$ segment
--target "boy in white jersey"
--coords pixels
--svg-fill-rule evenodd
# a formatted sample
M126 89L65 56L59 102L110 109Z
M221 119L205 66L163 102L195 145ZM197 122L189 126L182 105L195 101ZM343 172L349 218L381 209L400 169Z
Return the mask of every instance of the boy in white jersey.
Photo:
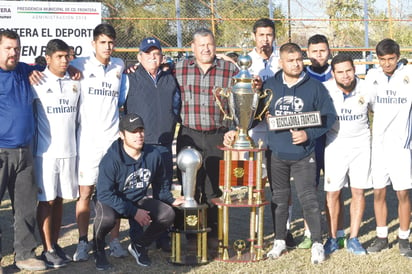
M75 169L76 165L76 128L77 106L80 93L80 82L72 80L67 72L68 64L69 46L61 40L53 39L47 44L46 53L47 68L45 68L43 81L37 85L33 86L35 98L35 109L37 125L34 146L35 156L34 160L36 181L39 187L37 217L39 229L43 244L42 258L48 267L57 268L64 266L71 260L57 243L59 235L63 211L62 207L63 199L74 199L78 197L78 187Z
M367 254L357 238L365 207L364 189L371 188L372 184L370 177L370 134L368 112L371 106L372 99L366 87L361 79L356 78L353 60L349 55L339 54L332 59L331 66L334 79L324 83L333 101L338 117L332 128L326 134L324 191L326 191L326 208L329 230L329 237L324 246L325 254L330 254L339 249L337 234L341 204L340 199L341 191L344 186L350 184L352 196L350 208L350 235L346 245L348 251L357 255Z
M371 246L367 249L369 253L375 253L388 248L388 238L386 192L386 186L391 183L393 188L396 192L398 199L399 228L398 239L400 254L412 259L412 253L409 242L411 206L409 196L409 191L412 187L412 171L411 150L405 148L408 126L408 120L412 99L412 67L397 63L400 56L400 46L391 39L384 39L377 44L376 49L380 67L369 70L366 79L369 88L375 95L373 128L372 137L372 173L374 192L374 208L377 228L376 229L377 236Z
M76 251L73 257L73 261L84 261L88 259L88 253L89 249L87 235L90 216L90 199L94 191L94 187L97 181L98 173L98 166L101 159L113 141L117 139L118 135L119 110L119 95L123 92L121 83L122 73L124 69L124 64L122 60L118 58L111 57L114 48L116 33L113 27L107 24L100 24L94 29L92 45L95 51L93 56L76 58L70 63L83 73L83 79L81 80L83 91L80 98L79 107L78 152L78 163L79 197L76 207L76 219L78 224L79 234L79 243ZM116 256L125 256L128 254L122 248L117 238L119 227L117 226L112 233L112 243L115 247L110 249L113 252L120 251ZM121 98L125 97L120 95Z

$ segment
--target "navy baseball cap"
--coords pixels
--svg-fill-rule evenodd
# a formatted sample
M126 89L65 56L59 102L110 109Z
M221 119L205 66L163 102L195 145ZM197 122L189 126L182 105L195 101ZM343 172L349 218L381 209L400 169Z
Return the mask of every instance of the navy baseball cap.
M143 52L147 52L149 49L153 47L158 49L161 50L161 45L159 40L153 37L147 37L142 40L140 44L139 50Z
M128 113L130 114L126 114L120 121L119 126L119 130L121 131L125 131L134 132L138 129L140 128L144 128L144 124L142 118L138 115L134 113Z

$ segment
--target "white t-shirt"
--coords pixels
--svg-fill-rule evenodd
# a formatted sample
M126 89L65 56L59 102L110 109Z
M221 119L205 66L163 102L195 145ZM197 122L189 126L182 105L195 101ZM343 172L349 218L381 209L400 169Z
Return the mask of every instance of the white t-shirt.
M37 128L35 142L35 155L38 156L58 158L66 158L76 156L76 121L78 106L78 102L81 92L80 81L71 80L68 74L63 77L58 77L45 68L43 81L39 84L33 87L34 95L36 99L35 104L37 119Z
M91 57L83 57L74 59L71 64L82 72L84 78L81 80L82 90L79 107L78 152L80 157L94 151L106 151L113 141L118 138L118 129L119 117L118 104L121 85L122 74L124 69L124 62L119 58L115 58L111 57L108 65L106 66L101 63L93 56Z
M368 116L368 110L373 102L373 98L367 88L363 80L357 79L357 83L355 89L345 98L342 92L337 85L335 80L333 79L323 83L328 90L333 102L337 115L336 121L330 130L326 133L326 145L333 143L339 143L338 145L342 147L342 149L346 149L368 145L369 147L370 139L370 130Z
M258 75L261 77L262 81L266 81L269 77L271 77L279 70L279 66L278 64L279 58L277 54L275 52L275 48L273 48L273 51L271 55L268 60L264 60L256 51L255 47L249 54L249 55L252 59L252 64L250 68L249 67L249 72L253 75Z
M383 144L396 147L403 148L405 144L408 133L408 119L412 101L412 66L405 66L400 64L389 80L382 70L382 68L377 68L369 70L365 80L368 86L368 89L376 95L374 105L373 136L373 144L379 145Z

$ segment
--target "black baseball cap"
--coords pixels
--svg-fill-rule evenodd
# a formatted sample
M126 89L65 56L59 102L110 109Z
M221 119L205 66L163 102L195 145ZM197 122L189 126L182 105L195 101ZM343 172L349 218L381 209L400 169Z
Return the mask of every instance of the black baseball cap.
M128 113L130 114L126 114L120 121L119 126L119 130L122 131L126 131L133 132L140 128L144 128L144 124L142 118L138 115L134 113Z

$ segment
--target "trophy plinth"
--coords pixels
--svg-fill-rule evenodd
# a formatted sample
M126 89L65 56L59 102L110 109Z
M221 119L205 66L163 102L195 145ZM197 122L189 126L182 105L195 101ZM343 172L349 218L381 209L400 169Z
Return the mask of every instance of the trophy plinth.
M208 263L207 248L207 233L211 231L207 224L207 210L208 206L205 204L198 204L195 199L196 181L196 177L198 170L202 164L202 155L195 149L189 146L182 149L177 156L177 165L182 173L182 188L185 201L176 212L175 225L171 228L172 248L172 253L170 259L171 263L183 265L193 265ZM196 241L196 249L189 251L187 241ZM185 237L181 237L182 233L184 235L191 234L195 237L189 237L190 240ZM182 242L186 239L186 247L182 249Z

